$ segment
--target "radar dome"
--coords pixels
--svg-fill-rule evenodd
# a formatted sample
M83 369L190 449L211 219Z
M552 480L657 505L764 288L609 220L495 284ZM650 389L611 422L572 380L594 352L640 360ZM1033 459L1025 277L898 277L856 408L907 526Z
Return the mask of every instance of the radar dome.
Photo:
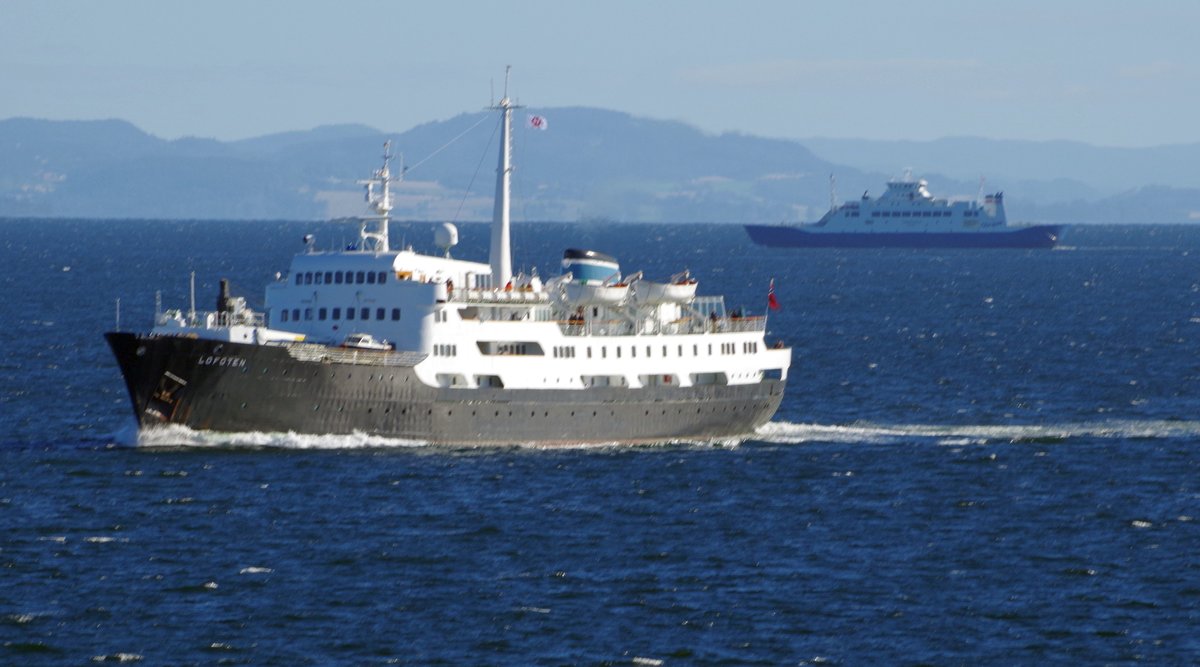
M446 222L435 229L435 245L444 251L447 257L449 256L451 248L458 244L458 230L454 224Z

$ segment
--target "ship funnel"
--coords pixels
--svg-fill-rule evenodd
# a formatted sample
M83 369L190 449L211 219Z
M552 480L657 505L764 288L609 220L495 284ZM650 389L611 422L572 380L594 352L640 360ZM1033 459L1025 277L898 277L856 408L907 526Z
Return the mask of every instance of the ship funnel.
M564 252L562 263L562 274L570 273L575 281L586 284L594 284L601 285L619 282L621 278L619 263L616 259L606 254L591 250L579 249L569 249Z
M221 313L226 312L230 298L230 293L229 282L226 278L219 281L219 290L216 305L216 312Z

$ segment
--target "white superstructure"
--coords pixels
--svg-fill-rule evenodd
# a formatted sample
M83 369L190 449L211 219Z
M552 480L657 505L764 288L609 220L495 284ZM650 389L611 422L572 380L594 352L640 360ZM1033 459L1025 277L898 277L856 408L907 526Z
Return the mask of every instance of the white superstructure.
M860 200L833 206L819 221L804 228L813 233L952 233L993 232L1006 225L1002 193L988 194L979 201L954 201L936 198L929 192L926 179L914 180L909 175L905 179L889 181L885 193L873 200L865 192Z
M389 247L390 184L399 179L390 169L391 149L386 143L382 165L364 184L372 214L362 220L359 243L351 250L318 251L310 238L305 251L294 258L288 272L266 288L266 316L250 312L241 301L223 298L217 313L171 312L160 315L153 334L195 337L250 344L306 343L351 349L367 334L374 341L386 341L395 351L425 355L413 368L421 382L431 387L460 389L499 388L585 391L592 387L660 388L755 384L767 379L786 380L791 350L765 343L766 317L738 317L726 312L722 297L696 296L696 281L685 272L662 282L645 281L639 273L623 280L614 259L591 251L569 250L562 274L551 278L512 274L509 233L512 104L506 94L495 108L501 112L501 144L489 262L462 261L448 256L458 234L450 224L438 231L441 256Z

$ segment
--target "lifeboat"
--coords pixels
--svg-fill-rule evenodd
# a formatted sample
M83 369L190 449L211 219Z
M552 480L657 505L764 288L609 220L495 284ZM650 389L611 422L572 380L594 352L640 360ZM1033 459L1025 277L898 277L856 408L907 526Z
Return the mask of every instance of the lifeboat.
M564 285L566 301L573 305L584 306L594 305L599 306L613 306L623 304L630 297L630 286L624 283L606 284L587 284L575 282L571 282Z
M687 271L672 277L671 281L666 283L642 280L637 281L634 285L634 298L639 304L650 305L657 305L669 303L686 303L694 300L699 282L691 277Z

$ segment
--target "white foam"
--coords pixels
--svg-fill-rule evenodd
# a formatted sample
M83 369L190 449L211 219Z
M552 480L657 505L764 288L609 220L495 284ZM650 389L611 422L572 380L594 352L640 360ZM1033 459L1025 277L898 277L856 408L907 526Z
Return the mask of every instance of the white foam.
M1149 439L1192 438L1200 436L1200 421L1140 420L1107 420L1094 422L1030 425L936 425L855 423L846 425L831 425L773 422L766 424L757 431L757 439L768 443L793 444L813 442L884 444L928 440L941 445L959 446L1003 442L1052 441L1078 438L1107 439Z
M150 448L236 448L323 449L412 448L430 446L429 441L388 437L357 432L338 435L318 435L289 432L234 432L200 431L181 425L171 424L134 431L131 446ZM741 437L724 437L709 439L667 439L661 442L645 442L638 446L690 446L724 448L735 448L745 440ZM594 443L557 443L550 445L539 442L516 442L494 446L539 449L606 449L630 446L615 441ZM462 447L473 447L471 443L462 443Z
M91 658L92 662L116 662L120 663L131 662L141 662L144 658L141 654L127 653L122 652L120 653L94 656Z
M396 447L418 447L428 445L423 441L377 436L357 432L343 435L314 435L289 432L252 432L236 433L209 431L199 431L180 425L166 425L143 430L137 433L136 445L140 447L160 447L219 448L238 447L294 449L350 449Z

